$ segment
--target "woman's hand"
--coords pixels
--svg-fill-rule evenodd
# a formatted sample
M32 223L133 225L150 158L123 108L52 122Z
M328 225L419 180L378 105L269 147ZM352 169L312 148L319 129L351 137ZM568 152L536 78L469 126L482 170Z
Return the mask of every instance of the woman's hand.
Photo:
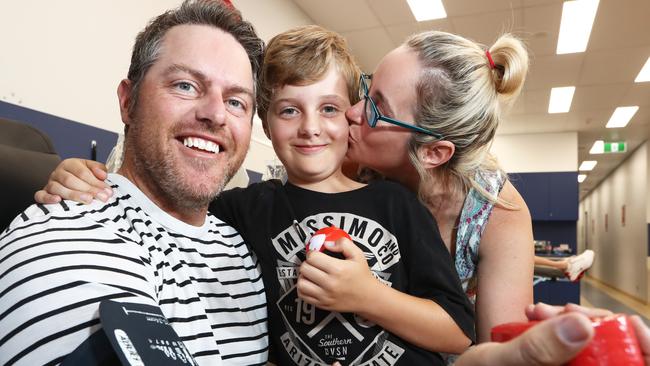
M342 238L333 245L326 244L327 250L342 253L346 260L341 260L320 252L308 252L306 260L302 263L297 284L298 295L307 302L318 307L329 311L348 312L361 312L361 306L366 304L367 295L376 286L384 286L372 275L363 252L350 239Z
M104 182L107 177L107 170L105 165L95 161L72 158L62 161L52 173L47 184L43 189L36 192L34 196L36 202L44 204L58 203L63 199L71 200L82 203L90 203L95 198L105 202L113 193L109 185Z

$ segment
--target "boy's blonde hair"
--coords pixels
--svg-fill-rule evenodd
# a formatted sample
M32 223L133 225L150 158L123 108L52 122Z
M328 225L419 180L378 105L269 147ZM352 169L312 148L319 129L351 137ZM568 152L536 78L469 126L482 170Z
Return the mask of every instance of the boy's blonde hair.
M352 56L346 41L341 35L316 25L307 25L298 27L279 34L271 39L265 51L260 77L260 86L258 94L258 115L265 124L268 108L275 89L290 85L307 85L318 81L325 76L331 64L335 65L344 78L348 89L348 94L352 105L359 100L358 90L359 86L360 70Z

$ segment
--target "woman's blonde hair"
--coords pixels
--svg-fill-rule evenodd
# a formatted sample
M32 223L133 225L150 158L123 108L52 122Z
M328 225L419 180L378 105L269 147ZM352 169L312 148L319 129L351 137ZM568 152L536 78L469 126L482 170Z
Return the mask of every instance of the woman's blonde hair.
M313 83L324 77L333 63L344 77L348 90L349 100L353 104L360 100L358 91L359 85L360 71L351 54L346 41L341 35L316 25L307 25L298 27L279 34L271 39L265 51L260 78L260 87L258 95L258 114L262 121L266 121L266 115L275 89L288 85L305 85Z
M423 69L416 86L417 100L414 122L421 127L438 132L455 145L455 153L443 167L429 173L420 163L417 152L421 146L436 141L435 137L422 134L413 134L409 148L410 159L421 177L420 194L426 201L425 188L430 182L434 174L451 189L461 189L466 192L473 187L487 199L507 207L513 207L508 203L497 198L498 192L490 194L475 179L477 173L483 171L499 171L505 175L489 151L504 108L516 99L523 85L528 68L528 54L522 41L509 34L502 35L489 49L460 36L440 31L431 31L413 35L404 44L417 53Z

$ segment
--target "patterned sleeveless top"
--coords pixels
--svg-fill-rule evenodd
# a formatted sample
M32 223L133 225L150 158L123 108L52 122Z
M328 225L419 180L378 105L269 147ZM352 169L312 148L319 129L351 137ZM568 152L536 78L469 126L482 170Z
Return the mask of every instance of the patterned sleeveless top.
M472 304L475 304L476 299L477 277L477 267L479 259L479 246L481 238L494 204L487 200L477 191L472 187L466 196L460 216L456 237L455 260L456 270L461 280L463 289ZM476 181L490 193L496 195L500 192L504 185L506 180L506 175L499 171L479 171L475 177Z

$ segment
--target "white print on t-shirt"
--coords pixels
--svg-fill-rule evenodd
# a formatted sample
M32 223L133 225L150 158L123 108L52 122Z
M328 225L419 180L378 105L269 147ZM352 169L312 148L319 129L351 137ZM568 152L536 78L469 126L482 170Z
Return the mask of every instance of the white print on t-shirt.
M307 303L297 296L296 284L299 266L304 258L306 242L316 230L330 226L336 226L347 232L358 247L364 251L369 266L374 276L387 285L391 286L389 269L400 261L401 257L396 237L376 221L350 213L322 213L304 218L297 226L290 225L271 240L278 259L276 271L281 290L280 298L276 304L282 314L287 330L281 337L285 350L297 365L328 365L340 360L347 365L394 365L404 352L402 348L387 340L388 334L382 328L356 314L325 311Z

